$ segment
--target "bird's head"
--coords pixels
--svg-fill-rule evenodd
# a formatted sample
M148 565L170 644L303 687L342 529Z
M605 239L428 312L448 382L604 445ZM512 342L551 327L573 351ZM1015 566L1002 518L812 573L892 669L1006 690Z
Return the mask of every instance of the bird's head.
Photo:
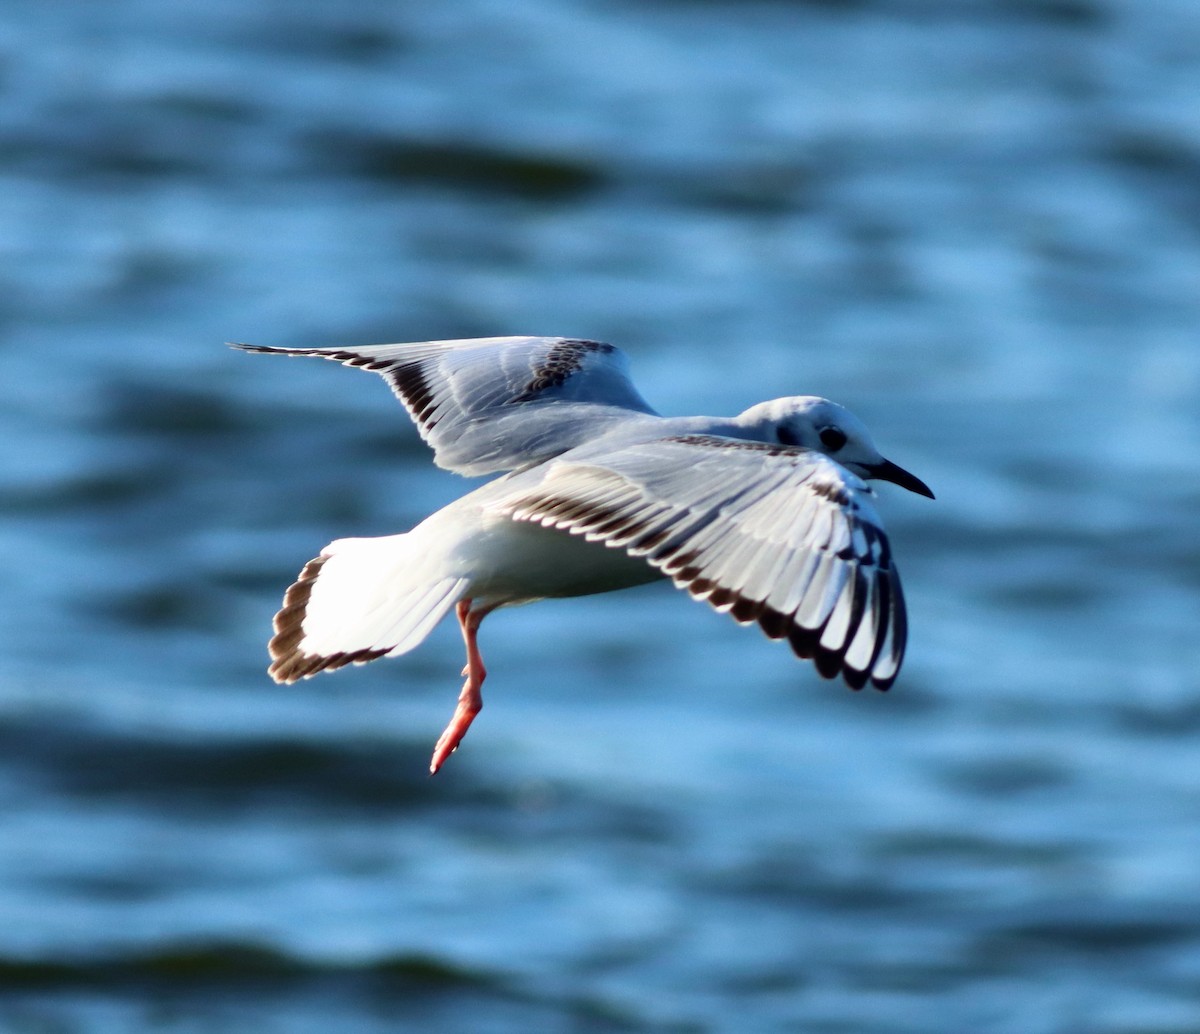
M923 496L934 498L934 494L922 480L882 456L863 423L845 408L829 400L813 396L797 396L777 399L761 403L746 410L737 419L739 424L753 430L764 441L821 452L861 478L886 480Z

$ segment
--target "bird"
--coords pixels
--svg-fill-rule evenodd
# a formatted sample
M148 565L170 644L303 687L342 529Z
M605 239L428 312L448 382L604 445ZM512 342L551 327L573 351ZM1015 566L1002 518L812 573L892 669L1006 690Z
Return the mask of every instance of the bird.
M460 744L482 707L482 687L487 674L477 639L482 620L498 608L627 588L664 578L741 624L756 623L770 639L784 640L824 678L841 677L849 687L887 690L898 676L907 643L907 616L899 576L868 480L884 480L931 499L935 495L921 479L882 456L863 423L843 406L817 396L791 396L761 402L732 417L661 416L633 385L627 354L607 342L561 337L481 338L344 347L281 347L229 342L244 352L325 359L379 374L402 403L439 467L467 476L497 475L401 534L336 539L305 564L274 618L268 673L279 684L412 651L452 609L466 650L465 678L453 716L435 745L429 771L435 775Z

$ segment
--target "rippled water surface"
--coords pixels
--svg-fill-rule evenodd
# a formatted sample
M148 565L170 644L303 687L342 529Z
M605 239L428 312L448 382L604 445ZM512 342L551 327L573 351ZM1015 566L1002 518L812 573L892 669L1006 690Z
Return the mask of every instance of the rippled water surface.
M19 1032L734 1031L1160 1034L1200 1029L1200 9L1183 0L879 0L795 3L472 2L439 4L11 3L0 14L0 579L0 1028ZM484 626L489 706L441 776L424 775L431 746L454 705L461 646L447 627L412 655L282 689L265 678L265 640L283 587L330 538L404 530L465 487L436 468L383 384L350 370L235 354L222 341L315 345L512 333L594 336L626 347L645 396L664 413L731 413L776 394L824 393L863 416L887 455L933 485L936 503L884 486L880 503L905 575L913 631L905 673L886 696L824 682L782 648L663 587L502 612Z

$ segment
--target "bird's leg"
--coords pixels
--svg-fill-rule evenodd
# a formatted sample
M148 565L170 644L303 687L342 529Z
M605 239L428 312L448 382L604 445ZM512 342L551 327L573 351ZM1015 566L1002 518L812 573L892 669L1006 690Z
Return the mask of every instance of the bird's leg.
M489 610L471 612L471 599L463 599L456 605L456 613L462 632L467 654L467 663L462 673L466 679L458 699L458 703L453 717L436 744L430 767L431 774L436 774L450 755L457 749L475 717L482 708L481 687L487 674L477 644L478 628Z

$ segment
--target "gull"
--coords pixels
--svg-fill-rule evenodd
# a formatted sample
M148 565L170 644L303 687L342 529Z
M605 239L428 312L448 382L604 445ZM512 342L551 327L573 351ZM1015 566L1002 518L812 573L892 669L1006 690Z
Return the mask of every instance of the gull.
M814 396L783 397L757 404L734 417L662 417L646 402L630 380L628 357L611 343L556 337L497 337L337 348L290 348L229 343L246 352L323 358L380 374L403 404L440 467L466 476L501 475L449 504L404 534L336 539L305 565L274 618L269 673L280 684L410 651L453 609L466 647L465 679L453 717L437 742L429 769L435 774L460 744L481 707L486 671L476 638L483 619L497 608L626 588L664 578L743 625L756 622L771 639L783 640L825 678L841 677L852 688L889 689L901 668L908 633L900 579L867 479L885 480L932 499L927 484L881 455L861 421L839 404Z

